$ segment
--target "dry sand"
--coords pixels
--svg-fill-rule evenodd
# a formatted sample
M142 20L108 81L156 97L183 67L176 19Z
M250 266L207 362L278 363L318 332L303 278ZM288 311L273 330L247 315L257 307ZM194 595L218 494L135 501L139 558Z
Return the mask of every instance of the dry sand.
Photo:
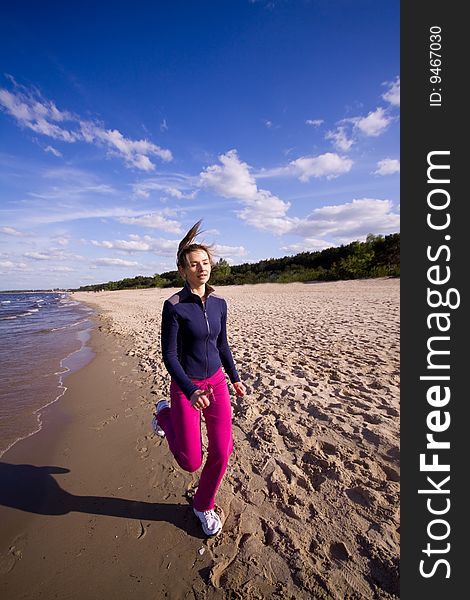
M174 290L151 290L73 294L75 298L99 309L101 325L92 342L97 355L90 365L66 379L69 389L40 434L19 444L3 457L1 477L22 493L0 493L2 528L0 539L0 594L3 599L76 598L203 599L328 599L399 598L399 281L395 278L314 284L269 284L221 287L217 291L229 302L228 336L239 373L249 392L243 399L233 397L235 449L216 500L227 515L222 535L205 541L188 505L199 475L182 472L170 455L166 442L149 432L153 401L168 397L169 379L161 359L159 336L162 303Z

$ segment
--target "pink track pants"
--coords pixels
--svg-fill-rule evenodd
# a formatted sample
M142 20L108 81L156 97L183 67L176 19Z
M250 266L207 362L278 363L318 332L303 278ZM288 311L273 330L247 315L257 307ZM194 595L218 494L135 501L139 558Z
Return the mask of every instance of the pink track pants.
M193 500L193 507L200 511L206 511L214 508L216 494L227 467L228 461L233 448L232 433L232 419L230 397L224 373L220 367L215 374L205 380L192 380L198 387L205 390L211 385L213 391L208 396L211 405L203 411L207 429L208 443L207 459L202 471L197 491ZM201 466L203 458L202 452L201 427L201 411L194 409L189 401L173 379L170 388L171 407L161 411L157 417L158 423L165 433L171 451L180 467L186 471L194 472Z

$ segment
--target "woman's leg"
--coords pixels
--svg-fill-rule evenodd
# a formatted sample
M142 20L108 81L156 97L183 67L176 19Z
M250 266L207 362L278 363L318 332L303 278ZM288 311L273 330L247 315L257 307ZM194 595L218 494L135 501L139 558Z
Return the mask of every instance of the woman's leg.
M197 491L193 500L193 507L199 511L206 511L214 508L215 496L227 467L228 461L233 448L232 435L232 416L230 396L223 370L219 369L213 376L203 382L205 388L210 385L213 389L213 393L210 397L210 406L203 410L207 429L208 441L208 453L206 462L202 471Z
M162 409L157 418L158 423L165 433L171 451L180 467L186 471L192 472L197 470L202 465L202 450L200 424L200 412L192 407L190 402L183 393L176 383L172 381L170 387L171 408Z

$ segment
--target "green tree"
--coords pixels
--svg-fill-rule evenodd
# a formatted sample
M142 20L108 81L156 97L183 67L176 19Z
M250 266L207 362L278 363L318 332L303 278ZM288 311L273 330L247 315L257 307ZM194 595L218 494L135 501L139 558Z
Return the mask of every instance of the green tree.
M227 284L230 276L231 270L230 264L224 259L220 258L214 266L211 276L211 281L215 284Z
M318 280L323 281L343 279L382 277L400 277L400 233L385 236L369 233L365 242L356 241L346 245L328 248L322 251L305 252L292 256L265 259L257 262L231 266L223 257L214 266L210 282L220 285L237 285L273 282L310 281ZM80 290L105 289L109 290L150 287L182 287L183 282L177 270L148 277L140 275L133 278L126 278L122 280L82 287Z
M165 278L158 274L155 274L152 279L153 279L152 283L152 287L165 287L166 284L168 284L169 280Z

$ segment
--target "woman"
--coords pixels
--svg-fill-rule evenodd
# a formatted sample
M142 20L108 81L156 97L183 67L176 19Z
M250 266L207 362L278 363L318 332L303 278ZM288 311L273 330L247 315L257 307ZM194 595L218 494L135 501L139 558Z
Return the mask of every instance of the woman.
M167 437L170 449L181 468L190 472L196 471L202 464L201 423L201 412L203 412L207 430L208 442L207 457L193 501L193 510L200 521L205 534L209 536L218 534L222 527L220 517L214 509L216 493L225 472L233 446L232 435L230 396L222 366L229 377L238 396L245 396L246 390L237 373L226 336L227 304L223 298L213 293L213 288L208 283L213 262L210 247L193 242L199 233L200 220L188 232L179 245L177 256L177 264L179 272L185 282L183 289L166 300L163 307L161 335L162 351L164 363L171 377L170 393L171 405L165 399L157 403L155 421Z

